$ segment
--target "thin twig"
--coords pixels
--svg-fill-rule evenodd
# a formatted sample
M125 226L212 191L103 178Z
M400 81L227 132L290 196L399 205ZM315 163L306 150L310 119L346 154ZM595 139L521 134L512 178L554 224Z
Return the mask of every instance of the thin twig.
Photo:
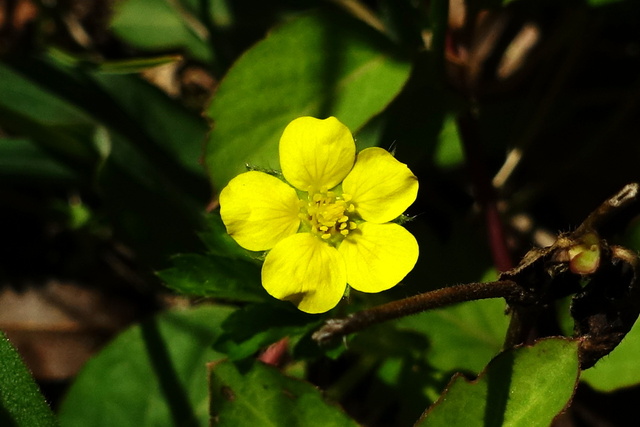
M325 325L313 334L313 339L320 343L326 343L337 337L353 333L375 324L432 309L467 301L494 298L504 298L508 301L521 301L526 297L520 287L512 280L499 281L483 283L472 283L448 287L420 294L404 299L395 301L352 314L348 317L328 320Z

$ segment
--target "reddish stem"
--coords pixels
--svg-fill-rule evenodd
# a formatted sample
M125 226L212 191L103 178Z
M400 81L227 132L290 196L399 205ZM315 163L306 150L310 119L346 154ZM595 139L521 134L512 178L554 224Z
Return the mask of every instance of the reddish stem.
M485 217L489 243L495 267L501 272L513 269L513 264L507 244L503 225L497 207L497 195L492 185L484 164L484 158L479 139L476 119L469 110L458 117L458 125L473 188L474 195Z

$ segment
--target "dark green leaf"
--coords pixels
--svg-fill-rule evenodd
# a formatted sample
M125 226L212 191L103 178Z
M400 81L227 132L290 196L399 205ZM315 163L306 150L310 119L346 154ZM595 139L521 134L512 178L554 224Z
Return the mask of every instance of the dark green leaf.
M235 312L222 324L223 333L214 346L218 351L226 353L231 360L239 360L253 355L260 349L285 337L290 337L290 344L295 345L299 339L316 328L323 320L316 315L311 315L298 311L289 302L281 302L273 300L268 303L260 304L253 304Z
M83 111L37 82L33 81L0 63L0 125L4 128L28 137L39 144L52 155L69 164L88 172L99 158L99 149L94 138L98 130L98 124Z
M8 179L20 179L22 182L36 180L47 185L53 182L68 182L78 178L74 171L69 168L62 163L57 161L47 152L43 148L36 144L32 140L25 138L0 138L0 177Z
M247 369L241 371L232 363L227 361L210 364L211 417L212 425L234 427L243 426L280 427L284 426L291 427L320 427L358 426L355 422L349 418L337 407L326 402L319 390L312 385L299 380L287 377L274 368L255 362Z
M10 427L45 427L58 425L55 418L26 367L17 352L7 339L4 333L0 332L0 425Z
M170 288L187 295L213 297L235 301L256 302L261 302L269 297L262 287L260 281L260 267L241 260L236 260L214 255L184 254L172 258L173 267L159 272L159 276Z

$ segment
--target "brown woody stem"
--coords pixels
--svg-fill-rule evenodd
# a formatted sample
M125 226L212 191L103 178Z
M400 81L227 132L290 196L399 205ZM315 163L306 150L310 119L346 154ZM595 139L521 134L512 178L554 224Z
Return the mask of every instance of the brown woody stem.
M320 343L327 343L335 338L359 331L371 325L432 309L467 301L494 298L504 298L508 301L522 301L525 296L522 290L515 282L508 280L483 283L472 283L448 287L424 293L378 306L352 314L348 317L328 320L325 325L313 334L313 339Z

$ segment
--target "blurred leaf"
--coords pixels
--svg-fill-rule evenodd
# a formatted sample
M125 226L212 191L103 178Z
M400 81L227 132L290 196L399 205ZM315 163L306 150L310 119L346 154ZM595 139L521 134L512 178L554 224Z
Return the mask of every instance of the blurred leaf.
M141 258L157 266L165 263L171 253L195 250L200 244L194 231L202 227L202 213L211 194L200 160L202 145L208 128L204 119L191 112L136 75L105 75L81 65L74 66L51 55L43 59L22 57L11 63L13 70L0 69L0 90L7 83L9 95L15 92L15 99L11 96L0 99L0 111L9 114L0 114L0 125L31 138L35 142L76 170L81 170L92 185L96 176L101 200L115 226L119 238L134 248ZM29 119L23 120L12 111L17 109Z
M211 417L213 426L285 426L289 427L302 426L307 427L320 426L324 427L357 426L356 422L348 418L338 407L328 403L317 388L311 384L285 376L276 369L254 361L248 369L240 371L233 363L227 361L210 364Z
M88 70L97 71L106 74L127 74L138 73L154 67L167 64L178 61L182 59L182 55L167 55L145 58L130 58L119 60L111 60L96 62L86 58L72 55L63 50L51 46L47 51L47 55L55 61L68 67L83 67Z
M63 164L57 161L47 152L41 147L28 138L0 138L0 177L7 180L18 179L22 182L32 180L36 180L41 184L49 185L53 182L68 182L78 178L74 171Z
M167 55L165 56L147 58L135 58L122 60L102 62L98 66L97 70L104 74L127 74L138 73L155 67L172 63L181 60L181 55Z
M41 427L58 425L56 419L45 401L31 375L17 352L10 343L3 332L0 332L0 424L4 426L23 427Z
M260 349L285 337L290 337L290 344L295 346L299 339L318 327L322 323L323 319L316 315L310 315L299 311L287 302L271 301L268 303L249 305L233 313L221 326L223 333L213 346L216 350L226 353L230 360L238 360L252 356Z
M207 42L208 32L206 28L195 16L190 14L182 8L179 1L163 0L124 0L116 3L115 12L110 25L113 32L119 37L133 46L147 50L165 50L186 49L194 58L208 63L212 58Z
M410 71L410 64L393 55L393 47L387 39L363 23L341 15L308 14L278 27L266 38L244 54L234 65L223 80L207 113L215 123L207 148L206 161L215 188L220 189L234 176L244 171L246 163L266 168L279 168L277 151L279 138L285 126L296 117L307 115L323 118L333 114L355 132L374 116L384 109L400 90L407 79Z
M186 426L209 426L206 363L224 356L211 350L211 344L219 334L219 324L231 313L231 309L220 306L202 306L193 310L167 312L126 331L119 336L86 365L70 389L59 411L61 426L106 426L133 427L175 425Z
M549 426L557 414L567 406L573 395L579 375L578 350L578 343L566 339L553 338L542 340L530 347L521 347L504 352L493 360L475 381L469 382L461 375L455 375L439 401L432 405L416 426L485 426L489 425L502 426Z
M461 143L455 118L451 114L444 120L443 127L438 138L438 143L434 155L434 160L435 164L443 168L449 168L459 166L464 162L464 154Z
M640 325L637 321L634 326L617 347L608 355L598 361L594 367L586 370L582 373L581 379L597 390L605 392L609 392L620 388L634 386L640 383L640 365L638 362L638 356L640 353Z
M29 136L50 154L67 163L87 172L98 159L98 150L93 143L97 125L84 111L41 85L12 70L3 64L0 65L0 127L19 133L24 136Z
M587 2L590 6L599 7L597 6L602 6L614 3L618 3L623 1L625 0L587 0Z
M430 344L427 355L430 364L443 372L464 370L474 372L480 371L488 362L492 358L501 351L509 320L505 313L505 302L501 299L490 299L463 303L442 309L434 310L403 318L397 321L397 329L407 329L420 332L427 336Z
M202 146L209 126L198 114L188 110L155 87L143 80L139 76L92 73L91 76L110 102L97 108L97 116L110 126L127 137L126 143L150 158L160 174L168 175L173 179L177 179L175 169L182 168L181 175L178 185L193 184L187 180L193 178L184 172L189 172L199 179L204 176L204 170L201 164ZM202 191L202 183L199 187L194 188L197 194Z

